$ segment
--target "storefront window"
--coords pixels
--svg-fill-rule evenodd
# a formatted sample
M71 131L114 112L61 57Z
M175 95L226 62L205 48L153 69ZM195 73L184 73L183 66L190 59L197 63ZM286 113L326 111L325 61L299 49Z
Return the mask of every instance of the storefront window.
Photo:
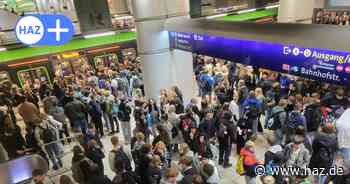
M135 27L135 25L134 18L131 16L123 16L121 17L117 16L112 19L112 22L113 28L118 30L131 29Z
M68 79L72 78L73 75L75 75L86 72L84 70L88 64L87 60L84 56L80 56L79 53L75 52L77 53L66 53L59 56L57 56L57 60L58 61L54 62L55 76L62 79Z
M107 54L105 55L97 56L94 58L94 62L95 66L98 71L103 71L105 67L111 67L112 65L116 65L118 62L118 58L116 54Z
M41 84L42 83L46 83L51 84L49 75L48 71L46 67L34 67L36 68L32 68L18 71L17 74L17 76L22 87L26 89L30 88L35 89L39 89Z

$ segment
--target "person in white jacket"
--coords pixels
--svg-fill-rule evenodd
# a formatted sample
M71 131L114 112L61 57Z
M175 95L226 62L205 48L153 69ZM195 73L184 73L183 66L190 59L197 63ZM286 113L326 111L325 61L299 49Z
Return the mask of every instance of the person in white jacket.
M237 123L240 117L239 116L240 112L239 114L239 107L237 103L237 99L236 94L234 98L230 103L229 108L229 109L233 116L232 117L235 123Z
M63 124L55 120L52 116L44 114L43 113L41 123L35 127L35 138L37 142L47 154L53 165L53 169L56 170L63 167L62 157L64 152L62 143L59 140L59 133L60 129L62 129Z

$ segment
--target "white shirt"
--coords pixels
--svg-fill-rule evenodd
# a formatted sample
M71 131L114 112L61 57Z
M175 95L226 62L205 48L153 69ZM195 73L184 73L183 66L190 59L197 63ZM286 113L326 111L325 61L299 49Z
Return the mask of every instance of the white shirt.
M117 87L118 89L118 81L115 77L115 79L112 79L111 82L111 86L116 89Z
M234 100L230 102L229 109L231 111L232 115L236 117L238 121L239 117L239 107L235 101Z

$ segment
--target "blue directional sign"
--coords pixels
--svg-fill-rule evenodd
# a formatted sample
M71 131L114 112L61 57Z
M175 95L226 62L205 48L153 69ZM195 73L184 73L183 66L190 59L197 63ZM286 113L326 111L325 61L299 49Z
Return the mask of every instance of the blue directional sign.
M249 40L243 40L218 36L204 35L192 33L169 32L170 44L171 48L178 49L195 53L228 60L244 64L272 70L321 81L343 85L350 86L350 52L342 52L330 50L326 50L317 48L305 48L294 45L287 45Z
M74 28L73 24L70 19L62 15L39 15L33 14L35 15L28 15L21 18L17 21L16 28L16 35L18 40L27 45L44 45L55 46L62 45L70 41L74 35Z

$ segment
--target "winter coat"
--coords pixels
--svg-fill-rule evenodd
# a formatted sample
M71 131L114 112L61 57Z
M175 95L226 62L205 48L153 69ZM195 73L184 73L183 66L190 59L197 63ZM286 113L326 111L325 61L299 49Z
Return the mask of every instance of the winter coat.
M337 150L337 142L336 135L334 134L326 134L321 132L316 135L314 140L313 143L312 148L313 152L310 161L310 168L324 168L329 169L333 164L334 159L335 161L335 154Z
M86 108L84 104L77 100L73 100L73 101L66 104L64 108L65 112L65 113L71 122L72 123L80 120L85 119Z
M90 164L93 165L97 165L95 164L89 159L85 157L85 158L82 159L78 161L74 161L74 157L72 163L72 169L71 167L72 172L72 176L73 178L77 183L84 184L84 182L88 180L88 177L87 179L85 175L84 177L84 173L81 168L80 165L82 162L86 161Z
M245 148L242 148L240 152L240 156L244 158L243 160L243 164L245 171L245 175L252 177L254 177L256 176L255 171L256 166L258 165L255 153L254 153L250 151Z
M9 158L12 159L22 156L17 153L18 150L24 150L25 144L26 144L24 139L22 136L21 131L19 126L15 126L15 128L10 130L5 130L0 136L0 141L7 152Z

